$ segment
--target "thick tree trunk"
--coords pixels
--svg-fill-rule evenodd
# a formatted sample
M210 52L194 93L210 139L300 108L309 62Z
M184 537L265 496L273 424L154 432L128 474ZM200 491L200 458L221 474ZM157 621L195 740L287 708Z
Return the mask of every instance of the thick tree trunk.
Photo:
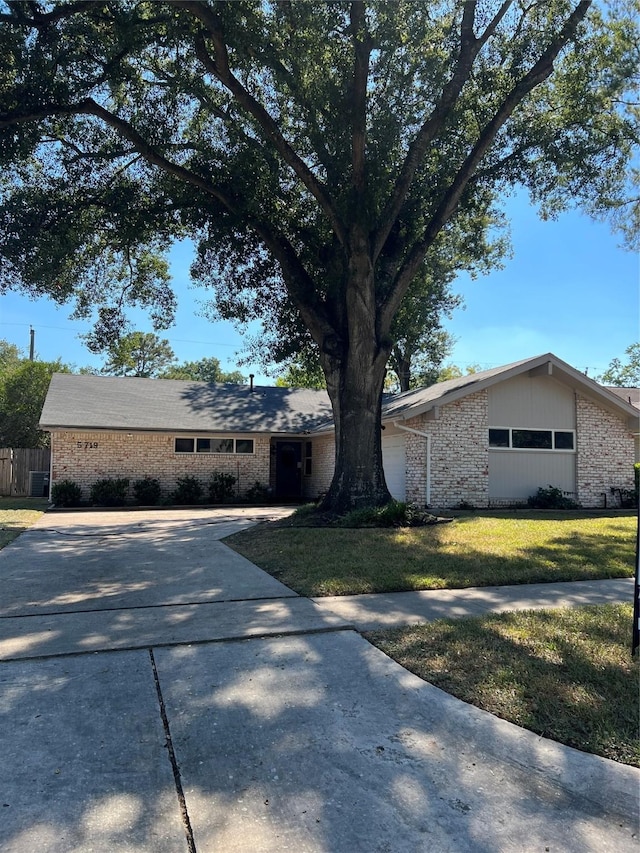
M383 505L391 500L384 476L381 445L381 399L387 359L391 347L382 345L376 324L375 293L372 268L367 251L355 251L350 264L350 280L346 295L346 315L348 319L348 334L342 338L349 342L339 358L322 358L335 424L335 468L332 482L321 508L341 513L357 508Z
M333 479L329 490L322 504L322 508L341 513L368 506L380 506L391 500L384 476L381 445L381 399L384 371L374 370L370 364L368 369L357 369L352 366L342 372L330 393L334 413L336 462Z

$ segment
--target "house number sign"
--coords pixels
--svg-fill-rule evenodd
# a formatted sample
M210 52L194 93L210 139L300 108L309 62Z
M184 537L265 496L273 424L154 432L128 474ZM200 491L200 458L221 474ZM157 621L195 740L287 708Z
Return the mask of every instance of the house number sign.
M77 441L77 449L92 450L98 448L98 441L91 442L85 441L86 442Z

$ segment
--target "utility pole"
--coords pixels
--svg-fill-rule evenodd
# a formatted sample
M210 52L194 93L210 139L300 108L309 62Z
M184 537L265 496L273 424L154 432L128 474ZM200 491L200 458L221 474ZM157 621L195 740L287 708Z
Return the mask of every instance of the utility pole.
M31 325L30 328L30 339L29 360L34 362L35 335L35 331Z

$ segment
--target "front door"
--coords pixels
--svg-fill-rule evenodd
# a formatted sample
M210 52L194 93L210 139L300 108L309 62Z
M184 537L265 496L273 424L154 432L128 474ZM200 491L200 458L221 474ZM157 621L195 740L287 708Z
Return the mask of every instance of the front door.
M276 497L280 499L291 499L300 498L302 493L302 444L298 442L291 442L277 441L276 446Z

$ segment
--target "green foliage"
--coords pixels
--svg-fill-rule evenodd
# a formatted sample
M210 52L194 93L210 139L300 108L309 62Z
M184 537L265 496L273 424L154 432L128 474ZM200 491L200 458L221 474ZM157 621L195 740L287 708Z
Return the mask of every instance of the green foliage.
M69 368L59 361L49 362L22 360L7 366L6 372L0 373L0 446L32 448L45 447L49 445L49 434L40 430L38 426L44 402L53 373L58 372L69 372Z
M545 217L578 203L597 216L627 210L629 165L638 137L636 84L639 53L637 2L623 2L603 11L601 4L562 0L527 4L386 2L318 3L74 3L10 5L0 21L3 66L0 79L0 291L15 287L75 305L77 317L98 316L90 346L98 351L123 333L127 305L149 309L156 329L169 327L175 306L167 275L166 251L173 240L191 236L198 245L191 277L213 290L209 314L245 326L254 319L265 327L252 345L278 362L312 349L320 360L338 419L367 431L367 445L378 447L374 411L383 388L385 368L400 331L395 323L405 299L412 319L411 289L424 271L432 287L446 286L460 270L482 271L498 262L504 248L500 206L513 189L524 185ZM335 477L326 499L335 508L388 499L377 452L365 471L346 432L338 436ZM431 314L425 323L427 348L439 328Z
M157 377L175 357L168 341L160 338L153 333L145 333L137 331L122 336L111 344L108 349L108 358L101 372L105 374L119 376L133 376L146 378Z
M233 500L235 496L234 487L237 478L231 474L222 472L214 472L208 486L208 495L211 503L227 503Z
M339 519L338 526L347 528L370 527L418 527L436 523L445 519L438 519L425 509L416 505L394 500L384 506L376 508L367 508L350 512Z
M70 507L75 507L80 506L82 498L82 491L80 486L72 480L63 480L54 482L51 489L51 500L55 506Z
M527 500L528 507L539 509L557 509L561 510L578 508L576 501L566 496L562 490L556 487L550 485L546 488L540 487L535 495L530 496Z
M160 378L218 383L245 384L246 380L241 371L234 371L226 372L221 369L219 359L212 357L186 362L168 367L160 374Z
M627 358L626 364L617 358L612 360L608 368L597 380L602 384L623 387L632 387L636 388L640 387L640 342L629 345L625 351Z
M326 380L316 353L311 352L307 358L301 356L296 359L290 361L286 364L285 369L278 377L275 383L277 387L294 388L307 388L319 390L326 389Z
M257 481L246 491L245 496L246 500L251 503L263 503L270 499L271 495L270 489L258 481Z
M90 486L90 497L92 504L105 507L122 506L126 503L126 500L130 482L129 478L105 478L97 481Z
M204 489L202 483L195 477L189 475L177 479L177 485L175 490L170 493L168 502L179 505L192 505L202 503L204 495Z
M161 487L159 479L148 476L144 478L134 481L133 486L133 493L136 500L139 504L151 506L159 503L161 495Z

